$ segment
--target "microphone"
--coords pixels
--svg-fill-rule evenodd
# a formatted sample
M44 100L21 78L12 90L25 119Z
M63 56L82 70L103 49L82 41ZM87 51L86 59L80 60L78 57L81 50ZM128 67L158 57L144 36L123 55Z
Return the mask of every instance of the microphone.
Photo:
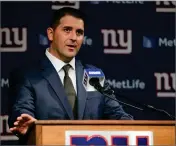
M96 89L102 93L104 92L104 90L100 83L98 82L100 82L99 79L100 78L92 78L89 80L90 86L91 84L94 88L95 86L95 90Z
M101 69L93 68L94 69L90 68L92 69L88 68L90 69L84 69L83 79L82 84L83 82L83 86L84 86L86 91L98 91L107 97L111 98L112 100L116 100L115 101L126 105L137 109L140 110L144 110L140 108L124 102L123 102L119 100L115 98L117 97L112 97L109 95L113 95L114 91L110 89L106 89L105 91L104 85L105 81L105 77L104 74Z
M90 85L91 85L96 89L102 93L112 94L115 92L113 90L109 89L106 90L100 85L99 80L98 78L91 78L89 81Z
M129 106L135 108L139 110L143 110L145 109L141 108L135 106L121 101L117 99L115 95L119 95L117 96L122 97L129 100L130 99L126 97L118 94L114 92L115 91L111 89L109 85L109 87L107 90L105 87L101 86L99 79L100 78L93 77L95 78L91 78L89 81L90 85L94 87L96 89L101 93L107 97L118 102ZM151 105L143 104L142 104L131 99L130 100L132 101L139 104L140 105L145 107L146 108L159 112L165 114L171 118L173 121L174 119L175 121L176 117L170 114L166 111L162 109L158 109ZM108 84L107 82L106 84Z
M98 80L98 84L100 84L98 90L99 91L100 91L102 86L104 86L105 77L104 74L101 69L93 68L95 69L84 69L83 79L82 84L83 82L83 86L84 86L86 91L95 91L97 90L94 86L90 85L90 80L93 79L93 80L96 79Z

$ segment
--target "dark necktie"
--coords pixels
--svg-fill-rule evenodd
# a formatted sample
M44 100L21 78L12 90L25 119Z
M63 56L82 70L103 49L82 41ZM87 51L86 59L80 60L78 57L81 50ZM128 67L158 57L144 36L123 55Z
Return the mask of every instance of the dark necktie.
M72 82L70 76L69 78L68 72L71 67L70 64L68 64L64 66L63 69L65 73L64 80L64 86L66 94L68 98L68 100L72 108L72 109L75 119L77 118L77 105L76 98L77 100L76 95L76 93Z

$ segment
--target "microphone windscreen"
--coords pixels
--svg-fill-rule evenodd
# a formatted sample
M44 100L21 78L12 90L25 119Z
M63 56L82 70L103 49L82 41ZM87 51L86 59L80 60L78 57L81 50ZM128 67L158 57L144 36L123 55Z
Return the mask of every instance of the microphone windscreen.
M99 79L100 78L91 78L89 82L90 84L90 85L94 86L95 84L100 82Z
M86 91L96 91L95 87L94 89L94 84L97 83L98 83L102 86L104 86L105 77L104 74L101 69L95 68L91 69L91 68L87 69L84 69L83 80L82 79L83 87L84 85Z

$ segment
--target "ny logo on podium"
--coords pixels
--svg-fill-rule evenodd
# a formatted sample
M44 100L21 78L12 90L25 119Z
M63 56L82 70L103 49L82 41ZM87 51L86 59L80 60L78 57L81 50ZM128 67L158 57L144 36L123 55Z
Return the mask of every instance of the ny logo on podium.
M146 146L153 145L153 133L149 131L67 131L66 134L66 139L65 144L68 145L72 145L76 146L83 145L100 145L104 146L113 145L121 145L126 146L130 145L141 146Z

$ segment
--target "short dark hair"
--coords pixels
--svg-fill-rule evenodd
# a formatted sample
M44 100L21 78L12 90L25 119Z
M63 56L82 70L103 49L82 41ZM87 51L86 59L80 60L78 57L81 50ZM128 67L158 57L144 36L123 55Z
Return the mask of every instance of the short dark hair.
M70 15L74 17L79 18L83 20L85 26L85 22L86 16L83 12L78 9L73 8L69 7L62 7L64 8L60 8L60 9L55 11L53 15L53 17L51 22L51 26L54 30L60 23L60 19L65 16L68 15Z

